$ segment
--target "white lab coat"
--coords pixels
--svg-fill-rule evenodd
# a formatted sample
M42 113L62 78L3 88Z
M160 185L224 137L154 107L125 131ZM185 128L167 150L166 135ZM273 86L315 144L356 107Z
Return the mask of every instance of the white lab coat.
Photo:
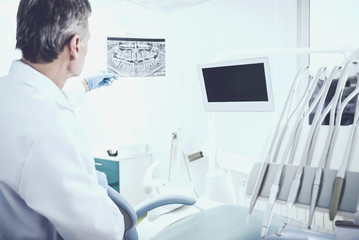
M14 61L7 76L0 78L0 239L72 239L90 239L99 240L122 239L124 228L123 216L114 203L108 198L106 190L98 184L93 157L89 148L86 136L76 117L68 98L52 81L26 64L20 61Z

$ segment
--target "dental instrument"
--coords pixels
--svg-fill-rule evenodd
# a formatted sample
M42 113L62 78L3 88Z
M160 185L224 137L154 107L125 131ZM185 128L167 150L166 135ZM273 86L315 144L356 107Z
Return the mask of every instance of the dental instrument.
M315 132L314 135L313 139L316 140L318 136L320 130L319 126L322 125L329 112L331 113L329 117L329 128L327 140L325 145L322 157L326 161L331 141L334 128L335 118L335 110L337 106L339 95L339 90L337 91L339 85L342 85L339 83L339 77L342 72L344 67L342 66L335 66L332 71L331 75L329 78L330 83L336 90L331 98L332 99L325 99L329 101L327 105L323 111L317 123L318 127ZM308 164L310 165L313 158L314 151L315 147L312 147L309 151L308 160ZM317 141L312 141L315 142Z
M357 81L356 87L340 105L337 116L338 120L336 122L336 129L339 129L342 114L346 105L355 97L357 97L356 101L355 112L352 126L352 130L348 140L349 144L346 149L344 158L338 170L334 185L330 206L329 212L329 216L330 220L334 220L338 209L339 203L344 181L347 168L349 165L352 158L354 142L356 142L356 131L358 123L359 116L358 107L358 101L359 85ZM349 65L354 64L358 69L358 62L354 60L354 61L349 62ZM358 78L358 71L356 71L357 75ZM341 96L343 92L343 88L341 94ZM331 153L332 155L332 150Z
M314 131L313 125L315 126L314 122L315 123L318 119L314 118L318 113L318 109L322 109L320 107L321 104L317 105L323 94L325 89L325 85L327 82L327 76L326 71L327 71L325 67L321 67L318 71L315 77L315 82L317 82L317 86L314 90L312 95L314 98L309 104L309 108L306 110L305 115L300 123L300 128L298 128L298 130L295 134L295 138L291 149L291 153L289 158L288 160L288 164L293 164L299 141L301 136L301 132L303 127L304 122L308 119L309 115L313 112L316 106L317 106L316 112L314 117L310 133L309 134L308 139L311 140L308 144L307 149L304 149L305 154L308 150L309 151L312 142L312 135ZM324 78L322 82L320 81L323 74L324 74ZM319 89L317 94L315 94L315 89ZM323 105L324 103L324 98L323 100Z
M309 66L305 66L298 72L296 77L292 85L289 93L284 107L281 114L280 119L278 123L274 134L268 151L265 159L262 163L259 172L251 198L249 209L249 215L251 214L258 198L259 194L269 163L273 159L274 163L276 160L276 156L274 159L272 156L272 151L277 141L278 134L285 114L290 107L296 88L297 84L302 80L303 74L309 70ZM277 155L280 144L282 141L285 132L288 126L286 123L286 127L283 128L280 138L279 138L276 151L275 156ZM288 121L288 116L287 119Z
M171 149L170 154L170 163L168 177L168 181L171 181L172 167L173 164L177 164L177 158L178 140L178 132L173 132L172 135ZM178 170L178 166L176 166L175 170ZM174 176L177 177L179 176ZM180 129L179 131L181 131Z
M329 112L331 111L330 117L329 128L326 142L316 171L311 193L311 198L309 214L308 223L307 228L310 230L313 219L314 213L319 195L319 191L321 183L322 173L326 163L329 147L331 143L334 128L335 110L337 103L338 98L335 94L330 101L327 106L323 111L319 119L316 124L316 130L313 137L313 142L315 143L318 136L320 127ZM341 66L336 66L333 70L329 78L328 84L329 88L332 84L338 72L341 72L342 68ZM313 157L314 148L313 145L309 151L308 158L308 164L309 166ZM336 87L340 86L338 83Z
M330 78L331 82L334 82L334 78L339 74L335 93L325 109L324 109L321 117L317 124L321 125L324 120L329 112L330 110L330 119L328 133L326 142L316 171L311 194L311 200L309 212L308 223L308 229L310 229L312 223L317 202L318 201L319 191L321 185L323 169L328 165L329 161L327 161L329 153L332 148L330 147L333 142L335 115L339 97L341 93L340 89L344 87L345 81L347 80L346 77L341 77L342 75L347 76L348 67L350 62L350 59L355 57L358 52L358 49L356 52L346 59L342 65L334 67ZM314 148L312 148L309 153L309 164L313 157ZM316 139L319 132L319 126L314 135L314 139ZM342 69L345 68L345 71Z
M352 143L348 145L347 144L346 153L346 154L340 167L338 170L334 185L330 206L329 213L330 220L333 221L336 215L338 208L344 181L345 177L346 171L352 159L354 146L356 146L357 140L357 136L356 132L358 123L358 116L356 113L355 119L355 123L353 123L351 134L348 140ZM356 107L358 107L358 103L357 102Z
M344 91L345 85L349 77L350 71L353 64L357 65L358 64L357 60L353 60L346 63L342 72L339 78L338 83L335 94L333 97L337 103L333 105L332 106L331 114L331 118L334 117L333 119L335 120L334 125L333 140L331 143L332 146L339 132L339 128L341 123L342 114L344 110L345 107L354 96L353 92L357 90L359 88L359 84L357 84L355 89L349 94L345 100L342 99ZM326 165L326 167L328 167L332 159L333 151L333 147L329 147L328 158Z
M312 91L317 84L318 78L310 82L308 87L301 99L295 110L292 114L289 120L293 117L299 107L300 107L299 116L297 118L284 151L284 154L276 172L276 174L271 188L263 221L261 233L262 239L266 236L271 220L273 212L273 208L276 200L279 193L280 188L279 186L286 157L292 145L295 138L295 134L298 132L298 128L303 117L308 103L310 98L312 94ZM289 121L286 123L289 124Z
M301 159L299 166L297 168L294 179L291 186L287 201L287 213L285 217L282 225L276 234L280 236L282 232L288 223L290 219L292 210L296 201L301 183L302 173L303 175L303 169L307 162L309 150L312 144L313 136L314 130L315 132L316 123L319 119L320 113L324 104L325 96L323 98L324 92L326 93L329 88L330 84L328 84L327 76L325 67L319 69L314 81L319 83L319 81L324 74L324 82L315 98L306 112L305 116L302 119L300 125L300 130L301 130L304 120L306 120L313 111L316 106L317 108L310 130ZM292 151L294 153L297 145L293 145ZM299 132L297 135L297 139L299 139L300 131Z

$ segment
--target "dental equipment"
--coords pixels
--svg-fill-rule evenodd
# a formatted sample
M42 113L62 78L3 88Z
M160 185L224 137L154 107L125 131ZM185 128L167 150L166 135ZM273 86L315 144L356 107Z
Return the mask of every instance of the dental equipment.
M346 79L345 77L339 77L338 80L335 93L325 109L324 109L319 121L318 122L318 127L314 135L314 139L316 139L319 132L319 127L322 123L330 110L330 117L329 128L326 142L316 171L311 194L311 200L309 213L308 224L308 229L310 229L312 223L317 202L318 201L319 191L321 185L323 169L328 165L329 161L327 160L329 153L331 150L330 146L332 145L335 120L335 115L339 97L341 90L344 86ZM341 76L347 74L348 68L344 66L349 66L350 59L355 57L359 53L357 49L357 51L348 57L341 66L336 66L333 70L330 79L331 82L333 82L337 75ZM312 148L309 153L309 164L313 157L314 148ZM345 68L345 71L342 69Z
M178 132L173 132L172 135L171 149L170 156L170 163L168 177L168 181L171 181L172 165L173 163L178 165L177 158L178 140ZM178 166L176 166L175 170L178 171ZM179 176L174 176L177 177ZM179 131L181 131L180 129Z
M329 147L332 140L332 136L334 127L335 111L336 105L338 98L334 95L327 106L323 111L316 125L316 130L313 137L313 142L315 142L318 136L320 127L330 110L331 111L328 134L327 136L327 140L324 146L323 152L320 159L313 183L311 194L311 198L310 209L307 228L310 229L313 220L314 212L318 199L320 186L321 184L322 173L326 163ZM341 66L336 66L333 70L329 78L328 87L332 84L338 72L341 72L342 68ZM309 152L308 157L309 165L313 157L314 147L312 147Z
M274 103L271 84L271 80L269 64L269 57L253 57L255 58L233 60L229 61L218 61L210 63L198 65L198 70L201 90L205 110L208 114L207 120L208 124L208 156L209 170L206 176L205 187L205 195L213 200L217 199L219 195L214 188L213 184L218 176L218 172L224 169L217 169L217 165L215 137L215 124L214 117L217 112L255 112L259 111L270 112L274 110ZM235 203L234 198L228 199L228 201ZM233 189L229 195L235 195Z
M356 87L349 95L340 105L337 116L338 120L336 120L336 127L337 133L339 128L342 114L346 105L356 96L357 97L356 101L355 112L352 126L352 130L348 140L350 144L348 145L346 149L344 158L338 170L334 185L330 206L329 213L330 220L334 220L336 215L343 186L344 181L347 168L349 165L352 157L353 151L353 146L356 145L352 143L356 141L356 131L358 123L359 116L358 107L358 101L359 85L357 81ZM348 63L350 65L354 64L358 69L358 62L354 60ZM358 71L356 71L357 75L358 78ZM342 76L346 78L346 75ZM341 94L341 96L343 92L343 88ZM331 153L332 155L332 150Z
M338 83L335 94L333 97L334 100L337 101L336 104L332 105L331 115L331 119L333 116L334 122L334 130L332 138L331 145L333 145L336 139L339 132L339 128L341 124L341 120L343 112L345 107L354 96L354 91L356 91L359 87L359 83L356 87L347 97L345 100L342 99L346 82L347 82L349 75L349 71L351 70L351 66L359 63L355 60L346 63L342 72L339 78ZM328 159L326 165L326 167L328 167L332 159L333 151L333 147L329 147L328 151Z
M309 104L309 109L307 109L303 118L301 122L300 123L300 127L297 132L296 132L294 141L292 147L290 156L288 160L288 164L293 164L293 163L297 149L298 144L301 134L302 129L304 122L314 110L317 105L323 94L325 89L325 85L327 82L327 76L326 71L327 71L325 67L321 67L318 71L315 77L315 82L317 82L317 86L314 90L312 96L314 97L313 101ZM312 142L312 135L314 131L314 128L312 127L311 131L308 136L308 138L310 141L308 146L304 149L304 153L309 150ZM321 109L319 104L317 108L313 121L314 123L319 119L314 118L318 114L318 109ZM324 73L324 78L322 82L324 83L320 84L321 77ZM315 90L318 89L319 88L318 92L315 96ZM323 105L324 103L324 98L323 100ZM316 125L312 123L312 125Z
M276 234L280 236L282 232L288 223L290 219L292 210L296 201L299 191L304 166L308 163L308 156L309 150L312 146L313 134L315 130L316 124L319 118L325 99L324 92L326 93L329 88L330 84L328 84L327 76L326 72L327 72L325 67L319 69L314 81L319 83L319 80L322 79L322 75L324 75L324 82L320 89L318 93L315 97L309 108L306 112L305 116L302 119L300 123L300 129L301 131L304 122L314 110L315 106L317 106L317 108L310 130L300 162L299 166L297 168L295 176L290 189L289 195L287 201L287 214L282 225ZM296 149L296 145L293 145L292 149L294 153ZM299 140L300 132L296 136Z
M317 84L318 80L319 79L315 79L310 82L308 87L306 91L303 95L299 103L289 119L290 120L294 115L298 111L296 111L300 106L299 116L296 120L288 141L284 150L284 154L281 161L279 165L271 188L266 210L263 221L261 235L263 239L266 236L273 212L273 208L276 200L279 193L280 188L279 186L286 157L293 143L294 138L296 133L298 132L298 128L301 122L305 112L307 105L312 94L312 91ZM286 123L289 124L289 121Z
M352 160L354 146L356 146L357 140L357 136L356 132L358 123L358 114L356 114L354 122L352 128L351 134L348 140L352 143L348 145L347 144L346 152L345 156L339 169L338 170L334 185L331 201L329 213L330 220L334 220L335 217L338 209L339 203L345 177L346 171ZM358 101L355 106L358 107Z
M273 162L276 162L276 157L272 158L272 151L274 147L277 140L278 134L286 112L290 107L297 85L301 80L304 73L309 70L309 66L304 66L298 73L292 85L289 93L284 107L281 114L280 119L278 123L274 134L268 151L265 159L262 163L260 169L254 189L251 198L249 209L249 215L251 214L258 198L259 194L269 163L274 158ZM282 142L284 134L288 126L286 123L286 127L283 128L280 138L279 138L276 151L275 156L277 155L280 144Z

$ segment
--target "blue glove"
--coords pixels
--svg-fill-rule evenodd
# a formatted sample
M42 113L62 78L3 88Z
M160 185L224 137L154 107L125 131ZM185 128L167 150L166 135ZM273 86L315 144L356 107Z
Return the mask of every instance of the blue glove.
M92 76L86 77L85 80L87 83L89 87L90 92L91 90L99 88L103 86L110 86L114 81L118 79L117 76L113 73L107 73L101 72L97 74Z

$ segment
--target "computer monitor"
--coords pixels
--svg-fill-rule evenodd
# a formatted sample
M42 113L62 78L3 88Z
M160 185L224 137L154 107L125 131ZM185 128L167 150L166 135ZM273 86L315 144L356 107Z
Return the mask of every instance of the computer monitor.
M238 60L212 63L199 65L198 67L201 87L205 110L208 112L267 112L274 111L274 105L270 73L269 62L268 57L262 57L260 58L242 59Z

